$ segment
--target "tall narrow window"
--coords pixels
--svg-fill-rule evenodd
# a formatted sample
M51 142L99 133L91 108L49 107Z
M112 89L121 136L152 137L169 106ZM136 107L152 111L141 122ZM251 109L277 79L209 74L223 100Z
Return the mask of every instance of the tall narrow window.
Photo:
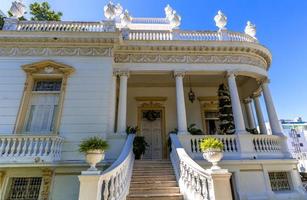
M32 94L29 107L28 108L28 116L25 125L25 131L32 133L49 133L53 131L55 118L57 114L58 103L59 101L59 97L61 89L61 80L36 80L33 85Z
M20 134L26 133L33 134L46 134L51 133L56 135L59 131L60 122L67 82L69 75L74 72L74 68L70 66L60 63L48 60L22 66L22 68L26 73L26 79L23 96L15 126L15 133Z
M205 133L209 135L214 135L218 134L219 128L219 121L218 112L216 111L204 111L204 123L206 132Z

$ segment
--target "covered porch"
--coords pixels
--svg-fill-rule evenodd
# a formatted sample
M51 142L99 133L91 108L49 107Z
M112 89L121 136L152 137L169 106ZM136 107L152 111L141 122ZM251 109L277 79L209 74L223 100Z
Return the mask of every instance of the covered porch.
M114 110L113 125L110 129L110 134L126 134L126 126L138 126L139 130L137 134L144 136L149 146L148 152L144 155L144 159L164 159L168 157L168 138L170 132L177 132L181 142L185 149L192 158L197 159L202 158L198 142L206 135L211 135L220 139L224 144L225 159L234 159L279 158L288 157L287 148L284 147L284 140L272 99L268 86L268 81L263 77L251 74L229 71L218 72L198 71L145 71L124 71L116 70L113 75L114 103L112 106ZM235 128L235 133L232 135L221 135L219 131L218 93L218 86L223 83L228 86L230 94ZM264 117L260 103L260 96L263 96L267 112L273 135L269 135L265 126ZM202 135L191 135L187 128L192 124L202 130ZM258 134L250 134L247 129L252 130L258 128ZM194 101L191 97L191 91L195 96Z

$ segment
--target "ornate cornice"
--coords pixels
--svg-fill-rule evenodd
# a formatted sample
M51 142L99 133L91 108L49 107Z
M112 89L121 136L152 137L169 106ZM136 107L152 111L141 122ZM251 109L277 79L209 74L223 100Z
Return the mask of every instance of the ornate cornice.
M98 56L111 57L112 55L112 48L110 47L0 47L0 56Z
M264 68L268 67L264 60L260 59L261 58L245 55L184 55L162 54L115 54L114 59L114 63L184 63L191 64L195 63L216 64L245 64L252 65Z

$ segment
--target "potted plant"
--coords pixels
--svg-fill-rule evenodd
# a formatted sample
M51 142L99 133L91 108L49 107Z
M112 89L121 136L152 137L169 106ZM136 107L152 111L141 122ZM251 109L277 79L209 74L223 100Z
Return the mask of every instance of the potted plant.
M220 169L221 168L217 165L220 160L221 160L223 156L223 152L222 151L224 146L222 142L218 139L213 137L207 137L203 139L202 139L200 143L200 148L203 153L203 157L207 160L212 163L212 167L211 168L212 170L216 169Z
M147 148L149 146L145 140L146 139L142 136L137 136L134 138L133 147L133 151L135 155L135 159L141 159L142 155L144 155Z
M188 127L188 132L192 135L203 135L203 134L202 130L196 127L196 124L192 123L194 124L190 124Z
M134 126L127 126L126 131L127 134L136 134L138 130L139 130L137 126L132 127Z
M84 140L83 140L79 146L79 151L83 153L85 153L86 162L90 165L90 168L87 170L90 171L97 171L96 164L102 160L104 159L104 152L108 147L108 143L104 140L99 137L95 136L96 137L91 137Z

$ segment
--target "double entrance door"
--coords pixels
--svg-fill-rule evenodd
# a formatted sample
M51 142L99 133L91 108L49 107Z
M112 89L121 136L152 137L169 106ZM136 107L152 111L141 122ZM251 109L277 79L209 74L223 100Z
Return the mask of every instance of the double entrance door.
M145 140L148 144L149 145L143 157L143 159L148 159L159 160L163 158L163 147L162 126L162 110L141 110L140 130L142 135L144 136Z

